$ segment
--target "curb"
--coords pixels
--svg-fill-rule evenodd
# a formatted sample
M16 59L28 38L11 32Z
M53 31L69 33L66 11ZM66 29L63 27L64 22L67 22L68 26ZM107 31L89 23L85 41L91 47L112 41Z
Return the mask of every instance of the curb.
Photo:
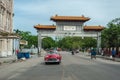
M105 59L114 61L118 62L120 62L120 59L116 58L115 59L115 60L112 59L112 58L105 56L101 56L97 55L96 57Z
M114 60L111 58L107 56L97 55L95 56L98 58L102 58L103 59L110 60L118 62L120 62L120 58L115 58L115 60ZM87 56L89 56L91 55L87 53L83 53Z
M17 60L15 59L9 59L11 60L6 60L0 61L0 66L2 66L4 64L9 64L17 62Z
M12 58L8 59L5 59L1 61L0 62L0 66L4 65L5 64L12 64L13 63L26 61L27 59L21 59ZM39 58L44 56L32 56L34 57L30 57L28 60L34 58L39 57Z

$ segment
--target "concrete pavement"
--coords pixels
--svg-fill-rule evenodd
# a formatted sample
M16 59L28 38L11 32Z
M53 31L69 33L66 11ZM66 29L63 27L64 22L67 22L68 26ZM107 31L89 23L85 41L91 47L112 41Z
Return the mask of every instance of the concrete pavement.
M12 56L3 58L0 58L0 65L8 63L12 63L18 61L17 56L15 55ZM108 56L97 55L97 58L108 59L106 60L111 60L113 59ZM86 52L81 52L76 54L80 54L86 56L90 56L90 54ZM46 53L43 49L40 57L43 57ZM31 58L39 57L37 55L31 55ZM120 58L115 58L115 61L120 62Z
M40 65L42 63L43 59L43 57L35 57L34 55L34 58L31 58L24 61L20 61L10 64L4 64L0 66L0 74L1 72L0 76L0 80L17 80L15 79L10 79L12 78L19 75L24 72L29 70L31 68L37 66L35 65ZM20 80L22 80L21 78Z
M109 56L96 55L97 58L100 58L110 60L114 60ZM77 53L85 56L89 56L91 55L87 52L79 52L81 53ZM115 57L115 60L113 61L120 62L120 58Z
M107 56L105 56L97 55L98 58L101 58L109 60L113 60L111 57ZM115 57L115 60L113 61L120 62L120 58Z
M13 56L5 57L1 57L0 60L0 66L7 63L13 63L18 61L17 56L18 55L11 55ZM39 57L42 57L47 53L43 50L42 50L41 55ZM39 56L36 54L34 55L30 55L30 58L36 58Z
M17 60L17 56L15 55L11 55L13 56L5 57L1 57L0 60L0 65L1 65L5 63L11 63L16 61Z
M119 62L114 62L109 60L105 60L100 58L95 59L97 60L92 60L91 61L90 56L85 55L81 53L73 55L72 56L70 52L68 52L64 51L66 52L61 52L62 56L63 56L62 61L63 62L59 65L46 65L43 63L44 59L44 57L42 57L32 58L22 62L16 62L18 63L2 66L0 66L0 72L3 74L0 74L0 80L102 80L120 80L119 76L120 72L119 68L120 66Z

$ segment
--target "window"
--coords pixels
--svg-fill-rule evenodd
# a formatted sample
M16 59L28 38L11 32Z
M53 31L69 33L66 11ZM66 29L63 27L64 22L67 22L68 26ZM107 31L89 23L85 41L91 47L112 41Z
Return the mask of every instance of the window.
M4 8L1 7L0 19L1 20L0 23L1 21L0 25L3 29L4 24L3 26L4 22L4 11L5 13Z
M6 24L6 30L9 31L10 27L10 15L11 14L7 13Z
M2 15L0 11L0 26L2 26Z
M3 44L2 46L2 40L0 40L0 52L2 49Z

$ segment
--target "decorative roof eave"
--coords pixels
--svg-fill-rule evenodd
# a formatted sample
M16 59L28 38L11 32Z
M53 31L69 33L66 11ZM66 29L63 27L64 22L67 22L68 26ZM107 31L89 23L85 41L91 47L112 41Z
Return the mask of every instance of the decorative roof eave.
M7 35L11 36L9 35L14 36L14 35L17 36L19 35L15 33L4 32L0 32L0 35L5 36L9 36Z
M101 31L105 28L102 26L84 26L84 30L87 31Z
M39 29L45 29L50 30L48 29L52 30L50 29L55 30L56 28L56 26L54 25L43 25L37 24L39 25L34 26L34 28Z
M82 16L84 15L80 16L62 16L54 15L56 16L52 16L50 19L54 21L80 21L84 22L90 20L90 18L86 17Z
M16 36L0 36L0 39L20 39L20 37Z
M0 32L0 39L19 39L20 37L18 34L14 33L2 32Z

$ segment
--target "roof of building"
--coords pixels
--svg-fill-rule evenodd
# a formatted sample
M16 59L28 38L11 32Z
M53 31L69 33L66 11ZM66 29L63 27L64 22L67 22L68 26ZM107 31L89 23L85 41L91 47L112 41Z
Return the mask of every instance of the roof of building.
M84 15L80 16L62 16L54 15L56 16L52 16L51 19L51 20L56 21L80 21L84 22L90 20L90 18L86 17L82 16Z
M35 25L34 28L39 29L56 29L56 26L54 25L43 25L37 24L39 25Z
M93 31L91 30L95 31L93 30L100 31L104 29L104 27L102 26L84 26L84 30L88 30Z
M84 29L86 31L100 31L104 29L104 27L102 26L84 26L83 30ZM54 25L43 25L37 24L39 25L34 26L34 28L39 29L48 29L46 30L51 29L55 30L56 28L56 26Z

